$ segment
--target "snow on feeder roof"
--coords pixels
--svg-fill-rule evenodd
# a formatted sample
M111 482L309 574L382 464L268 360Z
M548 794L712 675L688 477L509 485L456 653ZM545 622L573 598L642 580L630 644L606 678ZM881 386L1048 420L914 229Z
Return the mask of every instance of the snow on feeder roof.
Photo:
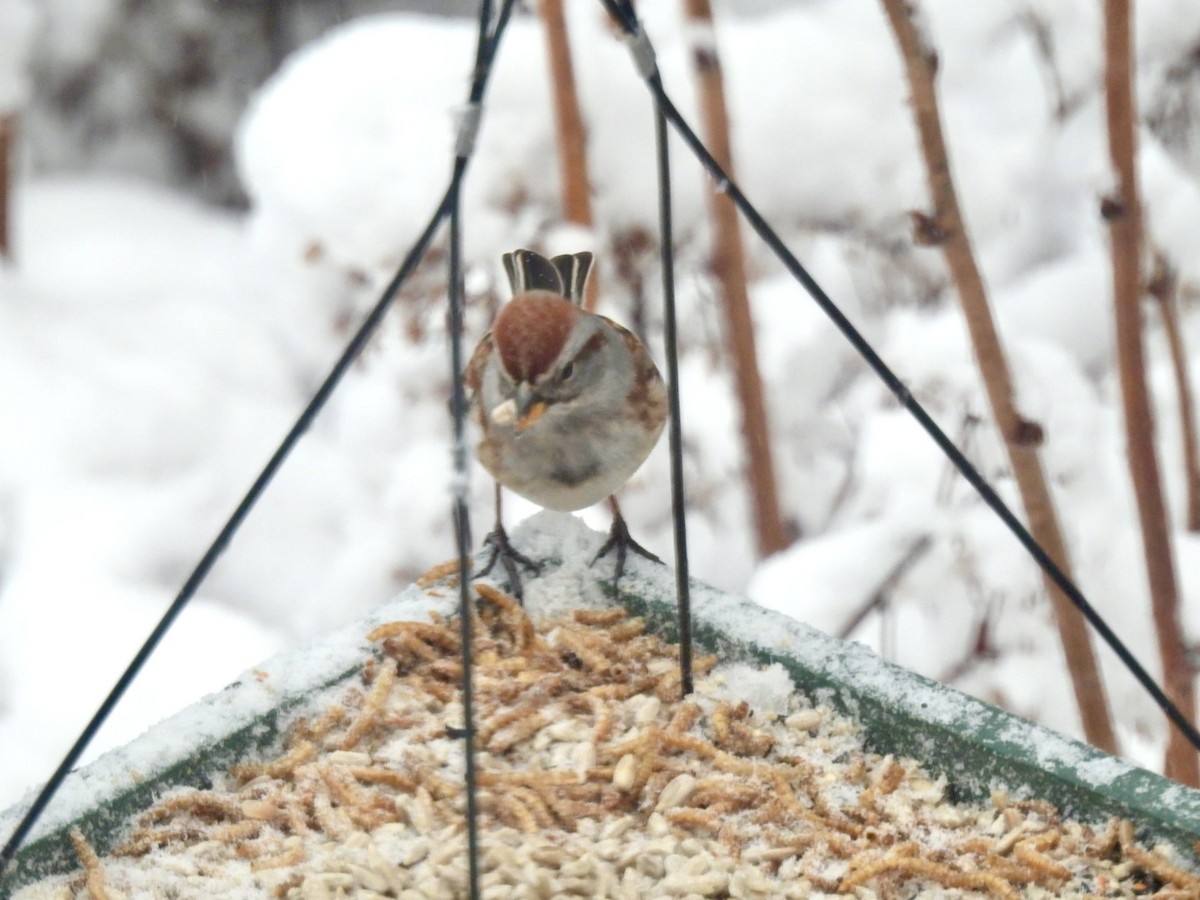
M886 886L960 891L965 896L1133 896L1162 888L1184 897L1200 891L1191 845L1200 835L1200 794L884 663L861 647L844 644L742 600L696 587L695 637L711 655L697 659L698 690L681 701L670 631L673 582L667 569L638 563L616 608L588 565L600 538L569 516L542 514L517 532L523 551L561 562L527 585L528 615L503 593L480 583L476 659L483 886L506 896L810 896ZM55 822L47 821L0 887L23 899L84 895L258 896L459 896L465 883L461 742L445 734L458 720L458 629L447 625L457 591L415 587L374 616L307 652L282 656L75 775Z

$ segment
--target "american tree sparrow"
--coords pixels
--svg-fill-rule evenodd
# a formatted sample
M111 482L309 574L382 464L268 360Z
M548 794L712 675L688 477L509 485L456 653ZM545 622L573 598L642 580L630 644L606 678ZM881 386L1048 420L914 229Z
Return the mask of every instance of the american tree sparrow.
M612 531L596 559L616 548L618 578L628 549L653 557L631 539L613 495L643 463L659 439L667 413L667 399L662 377L646 348L634 334L612 320L582 309L584 289L593 258L588 252L546 258L526 249L502 257L514 297L499 311L492 328L475 349L465 373L472 413L483 434L475 455L500 484L545 508L562 511L580 510L609 497L614 515ZM489 542L495 551L532 566L508 546L499 522ZM516 570L505 557L511 581Z

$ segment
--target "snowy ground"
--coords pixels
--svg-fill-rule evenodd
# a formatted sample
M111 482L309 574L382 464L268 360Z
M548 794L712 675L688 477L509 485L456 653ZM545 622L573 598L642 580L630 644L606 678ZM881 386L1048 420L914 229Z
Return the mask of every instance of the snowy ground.
M453 113L464 97L473 39L469 24L393 16L356 21L294 57L261 95L240 129L239 159L254 209L236 218L144 184L100 178L27 181L19 186L16 263L0 271L0 709L0 807L50 772L333 361L347 332L423 225L448 175ZM923 536L931 543L854 635L900 662L1072 734L1079 730L1036 570L761 247L751 244L755 302L785 510L804 537L778 558L756 565L737 470L736 413L720 358L720 321L703 268L705 181L679 151L677 171L685 422L695 574L836 633ZM1108 182L1099 91L1100 37L1093 3L968 4L928 3L953 161L977 250L1005 331L1025 413L1047 429L1045 454L1084 590L1144 660L1153 665L1153 647L1113 382L1106 240L1096 205ZM1013 494L996 440L973 419L986 411L969 349L935 252L909 249L907 210L926 204L895 48L875 5L813 2L729 18L719 29L743 185L823 284L1007 497ZM451 556L440 270L427 268L305 440L91 752L116 744L279 648L321 633L388 598L423 569ZM572 4L571 14L600 224L588 237L555 226L556 181L541 35L528 20L515 21L501 54L466 199L470 342L482 334L499 289L499 253L524 244L554 251L597 248L611 315L630 322L633 288L611 261L656 222L649 107L624 51L589 4ZM1143 169L1153 237L1192 282L1200 275L1200 150L1178 105L1191 97L1174 69L1200 38L1200 6L1165 0L1140 4L1141 103L1175 124L1142 132ZM1164 729L1149 703L1100 651L1127 754L1156 767ZM622 501L640 540L670 556L666 459L661 447ZM1164 343L1155 331L1150 342L1162 458L1174 513L1182 512L1178 430ZM688 111L692 96L675 2L643 2L668 86ZM1189 600L1189 634L1200 634L1200 540L1178 534L1179 568ZM630 251L649 285L651 346L659 351L653 256ZM477 470L472 485L477 536L489 527L488 486ZM1055 39L1048 57L1034 38L1039 21ZM1188 345L1200 342L1189 308ZM512 520L531 510L512 502Z

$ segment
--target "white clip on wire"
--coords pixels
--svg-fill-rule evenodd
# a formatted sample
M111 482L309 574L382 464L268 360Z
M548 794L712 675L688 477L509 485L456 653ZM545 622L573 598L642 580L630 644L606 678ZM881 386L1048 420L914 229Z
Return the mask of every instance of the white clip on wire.
M467 159L472 155L482 120L482 105L478 103L470 103L459 109L457 117L457 130L455 146L455 155L461 159Z
M639 74L648 81L658 73L655 51L643 26L640 22L635 31L627 34L626 41Z

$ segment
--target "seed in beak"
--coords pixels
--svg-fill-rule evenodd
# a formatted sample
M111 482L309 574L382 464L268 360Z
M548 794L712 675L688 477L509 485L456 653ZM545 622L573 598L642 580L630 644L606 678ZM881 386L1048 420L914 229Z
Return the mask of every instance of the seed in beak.
M490 417L495 424L502 426L512 425L516 419L516 402L511 398L496 406L491 412Z

